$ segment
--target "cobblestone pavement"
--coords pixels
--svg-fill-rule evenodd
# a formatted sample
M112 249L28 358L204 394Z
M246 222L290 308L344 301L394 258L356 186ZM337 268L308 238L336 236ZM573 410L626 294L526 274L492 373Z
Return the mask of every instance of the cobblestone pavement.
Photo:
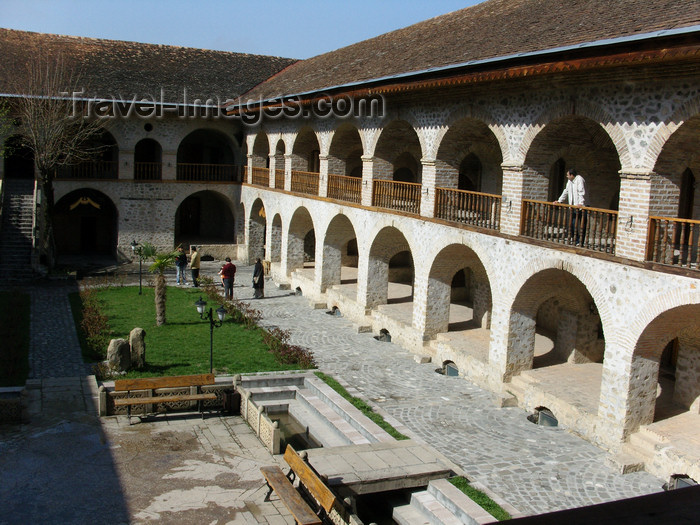
M290 330L292 342L313 350L318 367L325 372L333 374L408 428L413 436L431 444L464 469L470 478L481 482L525 514L536 514L662 491L662 481L645 472L619 475L605 465L606 452L560 427L540 427L526 420L527 413L520 408L496 408L492 394L459 377L450 377L435 373L435 363L418 364L411 353L394 344L376 341L371 333L359 333L347 319L311 309L308 300L277 288L272 281L267 281L266 299L250 301L252 305L263 312L262 324ZM251 297L253 292L242 285L235 293L240 300ZM237 282L248 283L248 268L240 268Z
M394 344L376 341L372 334L358 333L349 320L311 308L307 299L279 289L268 279L265 300L252 300L252 267L239 265L234 293L237 298L248 301L263 313L263 324L290 330L293 342L312 349L320 369L335 376L358 394L372 402L391 421L397 421L412 437L431 444L464 469L467 475L498 494L524 514L535 514L661 491L662 481L646 473L619 475L604 465L606 453L562 428L539 427L527 421L525 412L517 408L496 408L491 394L462 379L435 374L435 364L418 364L411 353ZM98 475L107 489L93 493L94 503L103 499L114 508L103 515L120 523L138 515L138 520L159 519L155 516L175 500L185 510L197 507L191 498L213 505L221 504L211 487L172 490L171 481L191 470L193 478L219 475L196 463L183 456L183 465L166 470L149 485L139 481L147 468L136 461L128 428L120 430L118 422L107 422L90 443L74 445L88 435L81 418L54 422L30 436L59 436L58 429L69 430L65 458L68 462L84 445L87 456L79 464L95 464L95 473L85 479L85 487L94 487ZM60 380L38 379L69 376L85 378L86 368L82 361L66 295L77 287L64 284L32 288L32 334L30 356L34 389L43 382L43 399L50 390L61 391ZM191 438L212 447L218 435L226 443L244 429L224 428L215 431L195 425L188 429L162 426L162 421L140 426L142 430L174 432L172 448L164 447L162 457L156 457L154 467L165 465ZM14 472L10 487L23 488L34 483L42 495L51 489L51 481L62 483L57 474L46 481L35 473L47 471L46 464L22 463L19 455L12 455L10 468L0 460L0 473ZM242 523L281 523L289 520L281 508L252 506L235 510ZM22 430L0 433L0 458L18 446L24 439L28 447L32 442ZM43 439L36 441L38 449L29 452L33 461L60 461L62 454L51 454ZM217 456L224 475L235 473L235 456L246 455L246 451ZM187 513L181 521L170 514L171 522L207 522L210 516ZM258 499L255 468L247 469L251 484L243 488ZM121 489L112 478L122 477L123 500L106 494ZM202 272L214 276L221 263L209 263ZM69 502L81 495L80 488L65 496ZM161 479L163 495L144 492L158 487ZM90 399L83 386L75 396ZM100 453L111 452L110 458L96 460ZM45 516L62 517L45 507ZM0 523L16 522L6 514ZM204 493L215 500L199 500ZM47 470L59 472L61 465ZM246 449L254 450L252 440ZM174 285L174 273L168 283Z

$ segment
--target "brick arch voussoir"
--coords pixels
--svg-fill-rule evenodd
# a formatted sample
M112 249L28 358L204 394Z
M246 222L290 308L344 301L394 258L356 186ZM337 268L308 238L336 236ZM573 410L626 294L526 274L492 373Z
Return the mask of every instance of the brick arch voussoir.
M508 140L502 127L496 124L492 115L481 108L474 108L470 105L462 104L448 115L436 138L436 155L439 153L440 147L445 136L454 125L460 121L467 118L479 121L486 125L494 135L499 145L501 152L501 159L507 158L508 146Z
M678 131L682 128L683 124L692 118L700 115L700 95L688 101L687 101L676 110L665 125L660 126L652 138L645 158L645 165L655 169L658 159L669 139Z
M667 341L678 335L681 330L689 325L689 319L686 312L687 308L697 309L700 313L700 293L696 293L673 290L644 303L644 308L628 327L629 338L634 344L634 354L646 357L658 357L657 354L660 340Z
M531 124L523 136L521 143L518 149L520 156L520 160L524 163L535 139L542 131L546 129L547 125L560 118L578 116L582 116L600 125L610 138L616 148L621 165L625 165L624 159L630 159L628 147L623 133L618 127L611 124L615 119L600 106L590 101L584 100L576 100L576 113L571 113L571 103L558 103L549 107L538 116Z
M482 280L488 282L488 275L479 254L470 247L462 243L451 243L440 249L433 259L430 266L429 275L430 278L449 283L457 272L467 266ZM464 255L468 256L466 259Z

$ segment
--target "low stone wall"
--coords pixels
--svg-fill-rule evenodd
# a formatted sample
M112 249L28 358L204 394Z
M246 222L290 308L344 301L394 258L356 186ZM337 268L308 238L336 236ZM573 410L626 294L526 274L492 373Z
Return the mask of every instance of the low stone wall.
M214 258L215 260L224 261L226 257L230 257L233 260L240 260L239 251L244 246L237 244L205 244L203 245L197 245L199 253L202 257L209 256Z

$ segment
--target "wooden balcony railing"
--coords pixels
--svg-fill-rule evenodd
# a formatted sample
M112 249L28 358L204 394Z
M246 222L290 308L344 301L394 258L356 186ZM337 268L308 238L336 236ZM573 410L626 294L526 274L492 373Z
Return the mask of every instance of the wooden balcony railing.
M449 221L491 229L498 230L499 226L501 203L501 196L497 195L454 189L436 187L435 192L435 217Z
M373 185L372 205L374 206L416 214L420 214L421 188L421 184L415 183L401 182L385 180L374 180Z
M211 164L189 163L178 163L177 168L177 180L182 181L217 182L237 182L241 180L242 166L238 166L231 164Z
M615 253L616 232L618 215L617 211L585 207L581 208L573 206L532 200L523 200L523 205L521 219L521 235L560 244L577 245L588 249L611 254Z
M330 174L329 173L328 186L328 197L331 198L359 204L361 201L361 197L362 179L358 177L354 177Z
M260 186L269 187L269 168L253 167L252 170L252 184Z
M93 162L84 162L74 165L62 166L57 169L55 175L56 179L89 179L114 180L118 178L118 161L95 161Z
M134 162L134 181L154 181L162 179L162 162Z
M694 220L651 216L649 220L646 260L674 266L699 269L700 261L700 221Z
M282 189L283 191L285 184L285 170L283 169L276 169L275 172L275 180L274 187L277 189Z
M291 191L294 192L312 195L318 195L319 191L319 173L315 172L306 172L293 170L291 173Z

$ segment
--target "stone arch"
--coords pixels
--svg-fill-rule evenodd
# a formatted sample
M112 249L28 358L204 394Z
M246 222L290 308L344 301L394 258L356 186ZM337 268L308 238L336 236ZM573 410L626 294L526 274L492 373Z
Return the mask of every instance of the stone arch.
M162 179L162 148L159 142L151 138L144 138L137 142L134 149L134 180L145 181Z
M422 147L418 135L413 127L405 120L396 119L390 122L382 129L374 151L373 178L379 180L391 180L395 170L395 161L402 155L407 153L417 160L422 159ZM422 177L422 165L418 163L419 173L414 174L419 181Z
M362 164L363 146L361 137L358 128L350 122L342 122L334 131L332 137L329 150L328 173L332 174L357 177L362 177Z
M388 302L389 282L391 278L390 271L390 261L398 254L404 252L411 254L410 246L403 233L393 226L386 226L377 233L370 247L368 259L367 291L366 308L372 308Z
M274 150L272 154L274 156L275 172L275 182L274 187L280 189L284 189L286 172L285 160L286 144L283 138L279 137L274 146Z
M328 288L342 283L342 267L353 262L347 251L349 243L357 238L355 229L349 218L343 214L337 214L329 223L325 233L323 248L321 275L321 284L320 288L322 293ZM356 257L354 257L355 266L357 265Z
M602 333L602 314L599 313L592 295L584 282L563 266L542 268L532 274L519 286L514 286L517 292L510 309L507 349L506 378L512 377L524 370L559 363L602 363L604 355L604 342L597 337ZM548 345L535 361L536 332L539 327L540 334L552 340L551 350Z
M281 262L282 256L282 220L280 214L276 213L273 218L270 230L270 254L269 258L270 262L275 263Z
M672 115L664 125L660 125L654 134L647 149L644 166L656 166L663 151L669 139L689 120L696 116L700 115L700 96L697 96L686 102L676 109Z
M471 277L473 281L470 286L465 282L464 287L473 289L467 291L465 299L471 295L472 311L473 316L470 320L475 327L488 326L488 319L492 306L491 288L485 268L478 256L471 248L463 244L451 244L441 249L432 262L428 278L427 303L429 307L426 312L425 333L432 336L449 331L450 313L450 307L454 294L453 284L456 276L468 268L471 272Z
M206 128L201 128L191 132L181 140L177 150L177 180L197 181L202 180L232 180L233 167L236 162L235 153L236 149L230 138L220 131Z
M502 185L502 166L503 158L500 144L492 129L483 122L474 118L464 117L453 122L450 127L442 136L436 157L436 186L448 188L458 188L462 162L467 156L474 155L482 165L481 183L475 191L481 191L487 193L500 194Z
M90 188L82 188L67 193L56 202L53 215L54 233L58 259L69 257L86 257L103 256L116 257L117 253L118 229L118 210L111 198L100 191Z
M236 216L234 206L230 199L218 191L204 190L193 193L184 198L177 208L175 215L174 235L175 245L232 244L236 243Z
M252 148L252 167L268 168L269 164L269 152L270 150L269 139L266 133L261 130L256 134Z
M319 171L320 142L316 133L310 125L306 125L301 128L295 136L292 148L292 170L298 171L315 172Z
M257 257L264 260L265 256L266 224L267 226L265 207L261 199L257 197L250 207L250 214L248 218L248 230L247 234L248 248L248 256L250 261L254 261Z
M621 167L616 146L605 129L596 121L584 116L568 114L549 121L531 142L525 160L528 181L526 199L548 200L554 182L550 176L554 164L564 159L567 169L574 167L586 180L588 206L606 209L616 209L619 196L620 181L619 172Z
M288 277L296 269L303 268L305 260L305 241L309 233L315 230L312 217L308 210L304 207L299 207L295 211L290 220L287 239L286 254L286 269Z

